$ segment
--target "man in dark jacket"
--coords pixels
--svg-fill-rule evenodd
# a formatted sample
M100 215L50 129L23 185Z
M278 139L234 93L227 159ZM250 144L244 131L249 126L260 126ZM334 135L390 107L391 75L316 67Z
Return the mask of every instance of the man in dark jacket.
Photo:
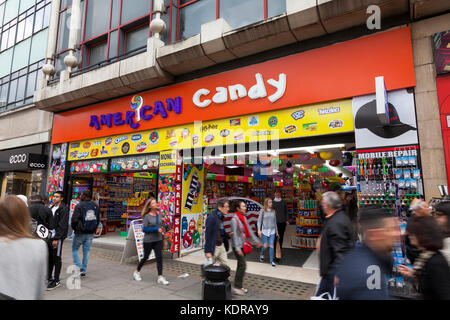
M370 206L361 208L360 215L360 224L364 240L363 244L352 250L345 256L340 264L336 275L337 297L341 300L385 300L389 299L387 277L392 273L393 263L392 250L400 235L398 223L395 216L390 214L380 206Z
M37 224L40 224L44 226L49 230L54 229L54 224L52 211L44 205L43 197L38 194L31 196L30 204L29 208L32 219L36 220Z
M53 204L50 208L53 214L54 224L54 228L52 231L52 237L51 242L48 243L49 249L49 259L48 282L47 290L52 290L60 286L60 275L62 264L61 258L63 242L67 235L68 229L69 211L65 204L62 202L63 198L63 191L56 191L53 196ZM55 270L53 278L53 269Z
M229 248L228 235L225 231L223 225L224 216L229 213L229 201L225 199L220 199L217 205L217 209L212 212L206 219L205 234L205 256L207 260L206 264L218 263L228 267L227 252Z
M409 208L412 215L408 220L408 226L416 217L427 216L432 216L431 209L424 200L420 199L416 199L412 201L412 202ZM410 261L413 265L420 253L420 250L411 243L410 239L407 233L404 238L405 239L406 253L407 257Z
M320 238L318 242L320 265L320 273L321 279L317 293L317 296L328 291L332 296L334 292L334 278L338 267L344 254L353 248L354 243L353 236L353 231L351 222L348 216L341 208L342 202L340 196L334 192L327 192L322 195L321 207L325 215L324 222Z
M288 211L286 202L281 198L281 193L277 190L274 195L275 195L274 199L273 200L273 209L275 210L276 216L277 226L279 237L275 237L275 249L277 241L279 241L280 247L281 250L282 248L284 235L287 225L289 225L288 218ZM276 259L277 262L280 262L280 259Z
M72 229L74 230L74 236L72 242L72 250L74 263L80 270L80 274L83 278L86 274L89 253L93 238L100 221L99 207L96 203L92 201L92 192L87 190L82 193L81 198L81 202L75 207L71 222ZM81 245L83 246L83 260L81 265L78 251Z

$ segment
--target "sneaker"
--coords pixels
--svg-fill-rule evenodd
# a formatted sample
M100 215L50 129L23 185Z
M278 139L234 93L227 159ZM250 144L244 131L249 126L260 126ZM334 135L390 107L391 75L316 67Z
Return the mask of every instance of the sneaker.
M157 282L158 284L167 285L170 283L163 277L162 277L158 279Z
M85 271L81 271L80 274L81 277L85 277L86 276L86 272Z
M264 262L264 257L262 254L259 259L261 261L259 262Z
M134 279L137 281L141 281L142 279L140 275L140 272L139 274L136 270L133 274Z
M275 262L273 262L271 263L272 267L276 267L276 266Z
M245 293L242 289L234 288L233 287L232 291L234 294L242 296L246 294Z
M49 285L54 281L53 277L52 279L48 279L46 283L48 285Z
M248 289L244 288L241 288L241 289L246 295L248 293Z
M60 286L60 281L53 280L55 281L50 282L48 285L46 290L49 291L50 291Z

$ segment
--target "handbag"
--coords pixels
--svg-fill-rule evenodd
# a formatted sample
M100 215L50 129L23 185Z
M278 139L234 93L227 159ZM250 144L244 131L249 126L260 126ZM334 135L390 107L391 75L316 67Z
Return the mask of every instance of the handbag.
M237 224L240 231L242 235L243 239L245 239L243 246L243 251L245 255L247 255L251 253L253 248L250 242L246 240L246 238L239 225L239 221L237 221Z
M164 234L162 234L162 250L165 251L169 249L169 247L168 236L167 236ZM157 220L156 225L159 229L159 213L157 216Z

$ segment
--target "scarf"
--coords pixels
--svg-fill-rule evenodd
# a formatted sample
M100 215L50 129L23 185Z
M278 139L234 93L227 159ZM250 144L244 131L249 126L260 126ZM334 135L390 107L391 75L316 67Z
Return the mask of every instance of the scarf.
M419 256L414 263L413 268L415 277L419 277L423 270L423 268L428 260L435 254L437 253L433 251L422 251Z
M242 223L243 224L246 238L249 238L250 237L250 233L248 229L247 223L246 223L244 215L243 215L237 211L236 211L235 215L239 218Z

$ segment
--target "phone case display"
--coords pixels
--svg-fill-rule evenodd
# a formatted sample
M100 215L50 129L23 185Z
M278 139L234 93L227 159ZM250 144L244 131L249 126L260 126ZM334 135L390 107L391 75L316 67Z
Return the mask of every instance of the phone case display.
M298 210L298 215L296 221L297 228L296 229L296 236L292 240L291 245L295 247L304 248L314 249L316 245L318 236L319 237L323 221L320 216L319 207L319 201L313 200L299 200L297 205L299 209Z
M423 195L421 168L419 168L418 153L416 147L404 147L402 148L396 148L391 151L364 153L358 153L357 166L357 175L359 198L359 205L376 204L381 205L391 213L396 215L404 220L406 219L409 205L415 199Z

